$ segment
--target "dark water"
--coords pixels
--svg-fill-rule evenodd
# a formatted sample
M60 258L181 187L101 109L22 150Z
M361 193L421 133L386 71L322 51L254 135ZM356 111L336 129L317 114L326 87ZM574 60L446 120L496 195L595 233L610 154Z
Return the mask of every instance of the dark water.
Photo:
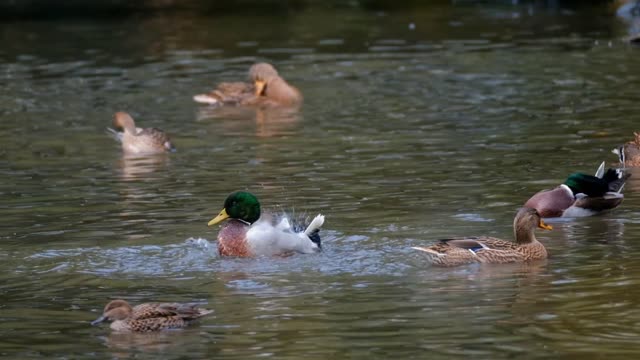
M0 239L0 355L15 358L276 358L280 359L379 358L631 358L638 357L640 276L640 171L627 183L625 203L617 210L603 216L553 223L555 230L538 234L553 256L544 264L430 269L409 246L424 245L442 236L483 234L510 238L514 211L535 191L558 184L573 171L594 172L602 160L615 164L610 149L631 138L638 125L639 52L622 41L633 26L599 6L573 8L475 4L453 2L385 10L318 6L276 13L162 13L107 19L17 20L0 23L0 142L0 216L3 224ZM279 259L220 259L215 247L216 230L205 225L219 210L228 192L249 188L271 209L326 215L323 254ZM264 60L274 63L282 75L302 90L306 100L301 113L214 111L194 105L190 96L209 89L218 81L243 79L250 64ZM204 301L217 312L189 330L152 335L110 334L109 329L88 326L108 300L121 297L131 301ZM170 133L179 151L166 157L126 159L105 132L114 111L129 111L143 126L161 127Z

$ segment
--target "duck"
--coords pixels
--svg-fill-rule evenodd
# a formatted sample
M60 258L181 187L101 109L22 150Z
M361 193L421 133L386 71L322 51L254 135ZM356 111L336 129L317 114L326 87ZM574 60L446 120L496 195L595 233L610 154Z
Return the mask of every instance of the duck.
M525 202L524 206L536 209L543 218L564 217L580 217L591 216L618 207L625 198L621 192L626 181L631 175L619 169L610 168L604 171L605 165L603 161L594 176L582 173L571 173L564 183L552 189L543 190L535 194Z
M127 301L120 299L109 301L105 307L102 315L90 323L94 326L106 321L111 321L110 328L115 331L124 332L134 332L138 333L147 332L153 332L172 329L184 328L194 321L214 311L198 307L197 304L187 303L145 303L132 307Z
M292 224L287 216L278 217L271 214L262 214L260 202L254 194L246 191L235 191L226 197L223 208L218 215L208 222L209 227L227 220L218 233L217 237L219 254L223 256L248 257L269 256L286 256L295 253L309 254L321 251L321 242L319 231L325 220L323 214L318 214L305 228L296 224Z
M113 129L108 128L109 134L122 144L123 152L128 155L158 154L168 152L174 152L175 148L171 142L169 136L162 130L155 128L140 128L136 127L134 120L128 113L122 111L114 113L113 124L116 129L124 129L121 133Z
M618 155L620 163L624 166L633 167L640 166L640 133L634 132L634 140L628 142L612 150L614 154Z
M538 241L535 236L535 228L551 230L552 226L545 223L538 212L532 208L523 207L517 212L513 223L515 242L502 240L497 238L484 236L442 239L436 244L426 247L412 247L412 249L424 252L429 263L436 266L449 267L473 263L500 264L536 261L546 259L548 254L543 244Z
M232 105L255 106L293 106L301 104L303 100L303 96L299 90L287 82L280 76L275 68L270 63L255 63L249 70L249 75L250 83L236 82L226 83L220 83L217 88L206 94L198 94L193 97L194 101L205 104L214 105Z

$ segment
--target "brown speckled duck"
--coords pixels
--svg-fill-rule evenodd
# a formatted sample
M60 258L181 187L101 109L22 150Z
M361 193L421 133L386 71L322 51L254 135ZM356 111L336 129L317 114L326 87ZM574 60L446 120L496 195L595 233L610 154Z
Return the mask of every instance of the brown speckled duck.
M133 119L127 112L117 112L114 115L113 125L117 128L123 129L123 132L118 132L112 129L108 129L112 136L122 144L122 148L125 154L130 155L157 154L175 150L167 134L161 130L156 128L137 128Z
M628 142L612 150L614 154L618 155L620 161L623 166L633 167L640 166L640 133L634 132L634 140Z
M423 252L427 255L428 262L434 265L447 267L473 263L485 263L498 264L524 262L547 259L547 252L544 246L536 238L534 233L536 228L551 230L551 226L544 223L536 210L531 208L521 208L516 214L513 225L514 229L515 242L506 241L491 237L471 237L444 239L434 245L427 247L412 247Z
M225 200L224 207L217 216L207 224L211 226L228 219L227 223L221 228L218 234L218 248L221 256L253 257L258 256L288 255L292 253L314 253L321 249L319 230L324 222L324 215L318 215L304 228L291 225L288 218L284 216L277 220L271 215L261 215L260 203L254 195L248 192L239 191L231 194Z
M281 77L273 66L267 63L257 63L252 66L249 71L249 78L251 83L236 82L219 84L217 88L206 94L194 95L194 101L201 103L215 105L224 105L229 104L234 105L257 106L293 106L301 104L303 100L302 95L299 90L289 84Z
M127 301L118 299L110 302L105 306L102 316L92 322L91 325L96 325L105 321L110 321L112 330L124 332L152 332L170 329L184 328L192 322L197 319L213 312L213 311L197 307L197 304L163 303L146 303L131 307Z
M615 208L621 204L624 198L621 192L627 178L631 175L615 169L609 169L605 172L603 162L594 176L581 173L573 173L560 185L555 188L538 192L527 201L523 206L535 208L543 218L559 217L581 217L594 215Z

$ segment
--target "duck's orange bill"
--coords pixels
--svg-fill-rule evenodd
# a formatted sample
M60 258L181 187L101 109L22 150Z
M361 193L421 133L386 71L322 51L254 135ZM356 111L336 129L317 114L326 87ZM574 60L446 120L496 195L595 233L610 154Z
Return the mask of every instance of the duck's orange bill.
M554 228L550 225L549 225L542 221L542 218L539 222L538 227L544 229L548 230L552 230Z
M211 226L216 224L228 218L229 218L229 216L226 211L226 209L223 209L217 216L210 221L208 222L208 226Z
M254 81L255 91L255 95L257 96L261 96L264 90L264 88L266 84L264 81L260 80L256 80Z

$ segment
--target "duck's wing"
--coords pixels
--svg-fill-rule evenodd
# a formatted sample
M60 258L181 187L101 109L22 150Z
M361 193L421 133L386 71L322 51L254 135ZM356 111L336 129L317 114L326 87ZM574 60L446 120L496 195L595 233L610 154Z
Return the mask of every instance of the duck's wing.
M574 206L580 208L590 210L594 212L598 212L608 210L615 208L621 204L624 198L623 194L615 192L610 192L600 197L582 197L576 200Z
M230 83L222 83L215 89L216 93L220 95L228 101L237 101L242 98L249 96L254 95L255 89L254 85L252 83L236 82Z
M193 98L196 102L213 105L218 104L222 105L227 104L239 104L254 96L255 89L253 84L240 82L225 82L219 84L217 88L208 93L195 95Z
M471 237L459 238L441 239L440 242L450 246L464 249L468 249L476 252L480 250L514 250L518 248L516 243L492 237L484 237Z
M183 319L187 320L196 319L205 315L209 314L214 311L198 307L200 305L196 303L163 303L158 306L159 310L170 312Z
M191 319L195 319L213 312L212 310L203 309L198 307L198 304L188 303L146 303L134 307L132 313L132 319L139 320L157 318L169 318L176 317L187 320Z
M139 131L137 135L137 140L146 142L147 144L151 146L160 148L161 147L168 151L175 151L175 148L171 142L169 136L165 132L160 129L156 128L144 128Z
M293 231L288 219L284 218L274 224L271 220L262 219L252 225L246 235L247 241L253 253L257 255L273 255L293 251L301 253L312 253L318 251L320 247L304 232L297 232ZM313 227L312 232L317 230L317 227ZM318 222L313 225L317 226Z
M148 319L155 318L167 317L176 315L176 313L169 308L165 307L161 307L161 305L165 305L167 304L153 303L145 303L133 307L130 318L136 320Z

